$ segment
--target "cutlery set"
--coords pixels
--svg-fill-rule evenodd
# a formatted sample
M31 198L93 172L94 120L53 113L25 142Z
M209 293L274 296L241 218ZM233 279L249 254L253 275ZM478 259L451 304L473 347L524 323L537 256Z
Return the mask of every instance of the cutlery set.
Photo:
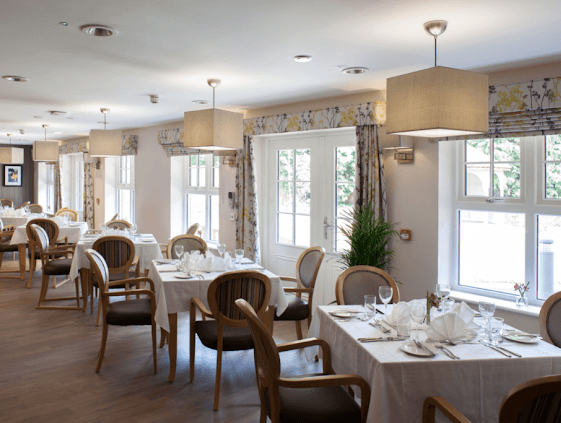
M500 346L494 346L492 345L488 342L483 340L479 340L479 342L483 345L492 349L497 352L498 352L507 357L512 358L513 355L520 358L522 357L521 355L505 348Z

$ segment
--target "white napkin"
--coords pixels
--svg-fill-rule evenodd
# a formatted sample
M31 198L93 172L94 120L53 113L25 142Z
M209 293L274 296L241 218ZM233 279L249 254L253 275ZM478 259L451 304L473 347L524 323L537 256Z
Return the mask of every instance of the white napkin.
M397 330L397 313L394 317L394 311L398 305L394 305L392 309L392 313L384 318L383 321L393 328ZM411 318L411 329L418 329L424 331L429 327L425 323L419 324L415 323ZM427 299L416 299L408 302L407 303L403 302L398 303L398 304L402 303L407 305L408 311L410 305L416 303L421 303L425 304ZM402 311L401 314L405 312Z
M65 225L65 223L64 219L60 216L55 216L52 220L60 227Z
M196 270L208 272L227 271L230 264L231 259L228 257L224 259L210 255L210 257L202 258L199 259L196 264Z
M384 321L390 325L396 327L398 322L403 323L407 322L410 318L410 314L409 307L408 303L404 302L399 302L398 304L394 305L390 314L385 317Z
M427 337L439 340L456 340L467 339L473 335L469 331L472 324L475 313L465 302L462 302L454 306L449 312L435 318L431 323L431 327L426 331Z
M9 209L5 214L5 216L10 217L17 217L24 216L24 211L23 209L19 209L13 210L15 209Z

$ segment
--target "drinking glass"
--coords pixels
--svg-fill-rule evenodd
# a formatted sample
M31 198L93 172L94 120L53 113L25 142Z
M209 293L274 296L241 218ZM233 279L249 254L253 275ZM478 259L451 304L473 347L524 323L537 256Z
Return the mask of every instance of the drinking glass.
M387 314L387 305L391 299L393 294L393 291L392 287L385 286L381 286L380 288L379 286L379 296L381 300L385 305L385 311Z
M184 246L179 244L176 244L174 247L175 255L176 253L177 258L181 261L182 256L184 252Z
M375 316L376 297L375 295L364 295L365 320L368 320Z
M137 224L135 223L134 222L131 226L131 232L133 236L135 236L137 232Z
M480 300L478 307L480 312L483 318L485 319L487 328L486 331L490 341L491 339L490 324L490 320L493 316L495 311L496 306L494 301L488 301Z
M200 251L198 250L192 250L190 253L191 258L194 264L198 261L201 255Z
M443 299L447 299L449 297L450 293L450 285L446 284L437 284L436 289L437 295Z
M240 264L241 264L241 260L244 256L244 250L242 249L235 249L235 255L236 261Z
M406 337L410 335L410 327L411 319L409 315L406 319L402 315L400 321L399 319L396 325L397 327L397 336L400 337Z
M224 244L218 244L218 248L217 246L218 251L222 258L223 255L226 250L226 245Z
M426 303L415 303L409 305L411 318L416 324L416 337L413 339L419 339L418 334L419 330L419 326L424 320L426 316Z
M443 300L441 304L442 304L442 309L443 313L446 313L450 311L454 305L455 301L452 299L445 299L447 300Z
M490 343L495 346L504 341L502 337L504 333L503 329L504 327L504 319L496 317L490 320Z

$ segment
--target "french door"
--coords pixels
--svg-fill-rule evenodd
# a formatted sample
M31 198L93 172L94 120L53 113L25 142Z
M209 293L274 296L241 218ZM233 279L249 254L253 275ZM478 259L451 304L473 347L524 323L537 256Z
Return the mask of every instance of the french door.
M278 275L295 276L295 267L299 256L309 246L322 246L326 253L316 284L314 296L314 306L326 304L335 300L335 280L341 272L336 253L345 247L345 242L337 227L345 224L342 213L354 205L356 155L355 151L356 139L354 127L302 134L284 134L271 137L265 140L264 181L265 203L263 208L264 216L264 249L263 256L265 266Z

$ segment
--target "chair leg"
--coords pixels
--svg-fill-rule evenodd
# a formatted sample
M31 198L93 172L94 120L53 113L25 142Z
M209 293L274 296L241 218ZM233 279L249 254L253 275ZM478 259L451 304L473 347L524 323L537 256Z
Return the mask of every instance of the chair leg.
M75 278L76 291L76 295L77 305L79 308L80 304L79 287L79 283L78 278L79 277Z
M94 307L93 305L94 295L94 289L93 284L90 277L89 279L88 277L88 286L90 301L90 310L93 315L93 311Z
M29 278L27 286L28 290L31 286L33 277L36 267L36 261L34 257L32 257L30 258L29 273Z
M101 312L101 298L98 298L97 314L96 321L96 326L99 326L100 322Z
M298 340L302 340L303 338L302 332L301 321L295 321L297 337Z
M157 341L157 330L155 321L152 318L152 341L153 351L154 371L156 375L157 373L157 345L156 347Z
M38 302L36 308L42 307L41 306L41 304L45 298L48 288L49 279L48 275L47 275L42 274L42 281L40 294Z
M54 274L52 277L53 288L57 289L55 288L57 288L56 283L56 277Z
M161 328L161 331L160 348L163 348L166 342L167 335L167 331L165 329Z
M102 337L101 345L98 356L98 361L96 369L96 373L99 373L102 363L104 356L106 346L107 338L108 326L104 318Z
M215 385L214 408L215 412L219 409L219 403L221 383L221 373L222 363L223 343L221 338L218 339L217 360L216 374Z
M195 307L191 305L190 324L190 380L193 381L195 374L195 340L196 342L195 333L195 328L196 314Z

